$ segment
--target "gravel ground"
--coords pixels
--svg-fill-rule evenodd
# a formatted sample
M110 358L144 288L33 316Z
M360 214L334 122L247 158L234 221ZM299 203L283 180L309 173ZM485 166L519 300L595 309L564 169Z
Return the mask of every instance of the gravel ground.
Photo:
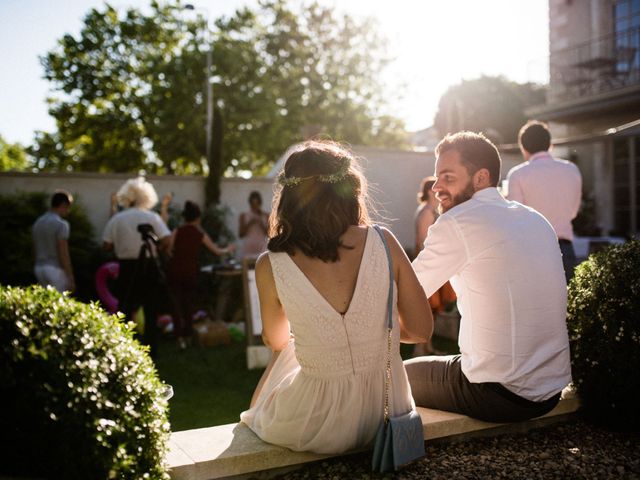
M317 479L339 480L344 479L479 479L491 478L530 479L640 479L640 433L624 433L610 432L581 420L537 429L524 434L513 434L480 438L454 443L427 443L427 453L425 459L393 474L371 474L370 469L370 452L321 462L277 477L282 480Z

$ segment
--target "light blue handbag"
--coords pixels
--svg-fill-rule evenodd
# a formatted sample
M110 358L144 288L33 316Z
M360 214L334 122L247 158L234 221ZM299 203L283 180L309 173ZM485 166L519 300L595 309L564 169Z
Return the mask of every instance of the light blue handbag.
M385 382L384 420L377 433L373 453L372 470L382 472L394 470L425 455L424 438L421 417L414 409L402 416L390 417L389 400L389 391L391 380L391 360L393 317L393 291L394 279L393 266L389 248L383 233L379 226L375 225L374 228L379 235L384 245L388 260L389 272L389 289L387 305L387 352Z

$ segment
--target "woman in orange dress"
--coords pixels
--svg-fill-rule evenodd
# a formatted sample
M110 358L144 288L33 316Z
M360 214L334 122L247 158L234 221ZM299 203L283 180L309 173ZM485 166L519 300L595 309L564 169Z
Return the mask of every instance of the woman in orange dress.
M422 180L418 194L418 207L415 214L415 229L416 233L415 242L415 253L416 257L424 247L425 240L427 239L429 227L437 220L438 215L437 207L438 203L432 188L436 180L434 176L428 176ZM437 314L442 312L448 304L455 300L455 293L448 282L429 298L429 303L435 320ZM414 350L414 356L435 355L444 353L434 349L430 339L429 342L415 345Z

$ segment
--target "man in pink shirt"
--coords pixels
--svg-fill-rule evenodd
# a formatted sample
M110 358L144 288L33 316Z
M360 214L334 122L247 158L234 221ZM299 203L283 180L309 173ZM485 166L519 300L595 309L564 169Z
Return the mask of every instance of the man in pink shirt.
M519 143L525 162L511 169L507 176L508 184L507 198L533 208L544 216L552 226L556 233L562 254L567 284L572 277L576 262L575 254L572 243L574 235L571 221L577 216L581 200L582 180L580 172L576 165L566 160L555 159L549 152L551 145L551 136L547 125L538 121L530 121L519 130Z

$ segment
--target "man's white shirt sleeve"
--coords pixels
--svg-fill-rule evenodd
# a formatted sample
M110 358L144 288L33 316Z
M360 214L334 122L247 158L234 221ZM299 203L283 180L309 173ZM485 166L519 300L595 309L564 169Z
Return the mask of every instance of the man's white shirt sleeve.
M520 203L525 204L524 194L522 188L518 179L518 175L516 174L514 168L508 173L507 180L508 190L506 199L516 201Z
M154 230L158 237L160 239L164 238L170 235L171 233L167 226L162 219L157 213L153 212L154 225L152 225Z
M424 243L425 247L419 254L412 264L419 280L427 296L431 296L454 275L459 272L468 261L469 254L463 236L455 219L443 213L429 229L427 238Z
M576 182L578 186L576 190L576 194L574 198L574 205L572 219L575 219L579 211L581 203L582 195L582 177L578 168L574 163L570 163L574 168L575 175L577 176L577 182Z

